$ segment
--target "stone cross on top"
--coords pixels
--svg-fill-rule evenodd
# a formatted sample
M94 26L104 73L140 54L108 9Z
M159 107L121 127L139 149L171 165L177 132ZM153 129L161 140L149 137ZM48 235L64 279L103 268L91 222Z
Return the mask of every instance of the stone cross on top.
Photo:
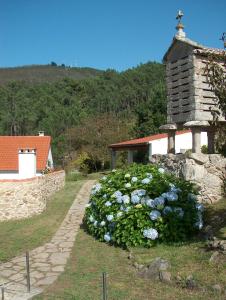
M184 27L180 20L183 16L183 12L179 10L177 17L178 23L176 27L177 32L169 48L164 56L163 61L166 67L167 101L167 124L161 126L160 129L168 132L168 153L175 153L175 136L176 130L180 130L184 128L189 128L192 132L192 151L198 154L201 150L201 131L207 131L208 137L208 153L214 153L214 126L211 125L213 120L213 111L219 111L216 102L216 96L208 82L204 71L209 55L214 55L220 58L224 52L224 50L205 47L198 43L187 38L185 32L183 31ZM221 112L218 120L225 123L225 118Z

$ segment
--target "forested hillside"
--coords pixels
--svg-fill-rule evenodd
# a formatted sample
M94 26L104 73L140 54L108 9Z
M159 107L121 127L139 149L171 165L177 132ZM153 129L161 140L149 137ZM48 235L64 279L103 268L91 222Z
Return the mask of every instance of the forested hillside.
M17 81L18 79L19 81L23 80L29 83L53 82L57 80L63 79L66 77L76 79L82 79L99 75L102 71L95 69L91 68L87 68L69 67L64 65L58 66L53 61L51 65L35 65L19 67L5 68L0 68L0 85L5 84L13 80Z
M91 167L98 169L101 165L105 167L109 160L107 145L127 138L138 137L158 132L158 127L165 121L166 113L166 96L163 65L150 62L120 73L113 70L102 71L98 76L78 80L70 78L66 78L52 82L32 83L28 81L16 81L10 82L0 87L0 135L36 135L39 130L44 130L46 135L51 135L53 139L53 152L55 160L59 164L71 162L78 162L89 161Z

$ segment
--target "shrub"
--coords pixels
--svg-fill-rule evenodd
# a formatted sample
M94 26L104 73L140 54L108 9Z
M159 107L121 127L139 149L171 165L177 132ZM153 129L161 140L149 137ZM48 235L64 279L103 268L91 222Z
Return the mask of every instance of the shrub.
M121 246L150 246L158 242L173 242L184 241L196 233L202 226L202 205L197 203L194 187L191 183L177 178L171 174L167 174L164 169L149 165L138 165L135 164L123 170L114 170L107 176L105 176L92 188L90 200L87 206L84 219L88 232L94 236L99 240L109 242Z

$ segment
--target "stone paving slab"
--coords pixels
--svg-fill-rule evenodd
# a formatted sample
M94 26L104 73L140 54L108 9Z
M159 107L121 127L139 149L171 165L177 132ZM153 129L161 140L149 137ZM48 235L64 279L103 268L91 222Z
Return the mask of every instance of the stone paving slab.
M0 286L4 285L5 291L5 300L27 300L41 293L49 285L53 283L64 270L67 261L69 257L78 231L81 224L85 209L85 205L88 201L91 189L95 182L94 180L89 180L82 186L68 212L61 225L51 240L51 241L30 251L30 267L31 289L30 293L27 292L26 279L26 261L25 256L19 256L14 258L9 262L0 264Z

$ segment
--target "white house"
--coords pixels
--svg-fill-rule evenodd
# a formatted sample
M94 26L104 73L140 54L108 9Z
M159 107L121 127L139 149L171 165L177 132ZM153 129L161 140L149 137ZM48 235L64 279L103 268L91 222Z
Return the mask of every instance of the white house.
M115 144L111 144L109 147L112 153L112 168L114 168L116 163L116 151L128 151L128 163L133 163L133 151L139 150L142 151L148 151L149 160L153 154L167 154L168 142L168 134L163 133L149 136L142 138L130 140L122 142ZM181 131L177 131L175 137L175 153L183 153L187 150L192 149L192 134L190 130L183 130ZM201 136L201 146L207 145L207 133L202 131Z
M53 167L53 160L51 150L51 136L44 136L44 132L40 132L38 136L0 136L0 180L9 179L25 179L34 177L42 175L42 173L48 166L51 170Z

